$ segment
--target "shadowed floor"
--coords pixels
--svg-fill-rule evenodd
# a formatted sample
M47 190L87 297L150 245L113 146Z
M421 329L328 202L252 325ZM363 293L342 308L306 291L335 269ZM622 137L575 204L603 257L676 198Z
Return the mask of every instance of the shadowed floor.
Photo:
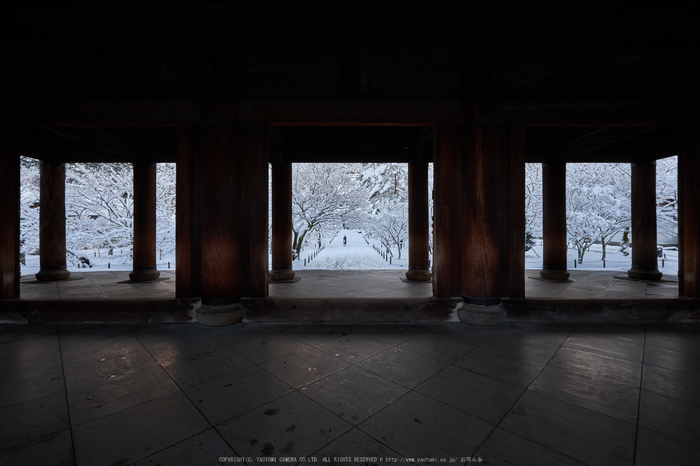
M469 457L481 459L483 464L554 465L607 464L623 465L696 464L700 443L700 404L696 395L700 379L700 326L692 324L602 325L549 324L506 324L499 328L479 329L460 324L341 324L247 324L211 329L194 324L144 325L0 325L0 464L19 464L158 464L177 465L218 464L220 457L243 457L250 464L258 464L257 457L315 457L320 464L323 457L446 458L462 465Z

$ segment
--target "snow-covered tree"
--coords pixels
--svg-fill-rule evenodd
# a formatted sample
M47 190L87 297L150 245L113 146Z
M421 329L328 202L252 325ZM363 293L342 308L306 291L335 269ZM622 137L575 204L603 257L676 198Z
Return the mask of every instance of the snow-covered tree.
M678 235L678 161L676 156L665 158L657 161L656 176L657 220L657 230L662 234L672 237Z
M393 256L392 248L396 248L398 255L398 259L401 259L401 254L402 250L407 243L408 235L408 207L407 203L399 203L392 209L387 209L376 213L369 219L367 227L374 237L379 239L389 255Z
M294 259L298 258L305 241L315 234L320 238L332 234L344 224L356 227L363 225L367 209L367 193L357 179L362 168L361 164L312 163L314 164L293 164L292 222Z
M631 181L629 164L589 163L567 164L567 231L569 240L577 250L579 263L582 263L586 250L593 244L599 242L603 245L603 259L605 259L606 247L614 236L629 226L631 213Z
M20 157L20 181L21 185L20 204L20 244L21 252L25 254L37 254L39 250L40 194L40 161L25 157Z
M526 223L525 230L527 235L532 238L541 234L542 228L542 164L538 163L525 163L525 203Z

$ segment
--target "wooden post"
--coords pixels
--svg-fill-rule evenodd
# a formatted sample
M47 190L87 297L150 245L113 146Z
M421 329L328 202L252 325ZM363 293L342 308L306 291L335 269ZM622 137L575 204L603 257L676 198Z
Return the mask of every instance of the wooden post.
M679 295L691 298L700 298L700 186L697 179L697 175L700 171L700 124L694 123L683 128L680 132L679 177Z
M566 203L566 164L562 162L543 163L543 190L543 268L540 272L541 277L548 280L568 280L570 275L567 269Z
M461 160L461 128L458 124L439 123L435 125L434 200L434 207L433 232L434 236L433 275L433 296L441 300L461 296L461 227L461 207L462 197L460 172Z
M292 172L292 165L283 163L272 163L272 235L271 239L272 245L272 267L269 274L270 280L290 280L294 278L295 274L292 267Z
M508 128L509 160L508 188L509 192L508 234L509 246L509 277L507 281L509 286L508 292L503 295L513 298L525 298L525 226L526 222L525 209L525 128L520 125L514 125Z
M19 253L20 235L19 231L20 205L20 176L19 153L17 145L17 135L14 128L0 126L0 299L20 298L20 266Z
M192 125L180 124L177 129L176 180L176 297L180 299L192 298L194 294L193 279L193 246L192 227L193 213L192 204L193 200L192 183Z
M36 275L36 279L42 281L65 280L71 276L66 266L66 235L65 212L65 165L61 163L42 162L40 167L40 270Z
M429 207L428 184L428 163L408 163L408 208L409 224L408 228L409 244L409 265L405 275L407 279L417 281L428 281L433 278L430 270L429 247Z
M660 280L663 274L658 270L657 247L656 194L656 161L646 161L639 163L632 163L631 203L632 267L627 273L630 278L649 280Z
M130 280L139 282L156 280L160 274L156 266L156 163L144 162L134 162L133 167L134 201L133 234L133 270L129 275Z
M242 145L242 165L241 169L243 174L241 199L246 201L242 203L242 218L240 224L244 241L249 246L242 249L241 263L244 267L242 291L243 295L255 298L265 298L269 295L268 272L268 172L267 129L264 124L240 124Z
M199 143L194 158L194 186L196 197L195 202L198 220L194 225L199 246L196 264L199 268L202 304L196 313L197 321L204 325L211 326L229 325L242 321L245 312L240 304L242 280L241 248L245 246L241 237L242 200L241 139L236 118L236 103L223 102L213 106L205 102L205 115L199 131Z

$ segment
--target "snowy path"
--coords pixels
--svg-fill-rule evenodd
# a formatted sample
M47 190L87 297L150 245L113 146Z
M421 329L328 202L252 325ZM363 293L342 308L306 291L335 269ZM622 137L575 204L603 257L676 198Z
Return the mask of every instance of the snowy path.
M303 264L303 259L307 256L302 251L302 260L294 263L294 269L372 269L405 268L404 264L390 265L369 245L365 241L364 237L356 230L352 230L344 229L339 231L335 238L305 267L299 265ZM347 244L343 246L343 236L347 237Z

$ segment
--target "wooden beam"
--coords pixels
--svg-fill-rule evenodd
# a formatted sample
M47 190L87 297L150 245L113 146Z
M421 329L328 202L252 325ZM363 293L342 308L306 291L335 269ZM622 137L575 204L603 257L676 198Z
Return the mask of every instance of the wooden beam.
M42 129L97 148L104 151L115 154L130 161L141 159L145 156L145 153L126 140L116 136L101 129L89 126L73 126L69 127L59 126L40 126Z
M521 102L502 102L498 104L497 118L498 122L517 123L531 127L597 127L620 126L676 126L684 124L693 119L700 109L700 101L590 101L523 101Z
M126 100L72 100L68 101L5 101L0 104L0 122L29 126L69 126L74 125L155 127L162 126L174 126L178 123L196 122L200 120L200 102L195 100L171 100L167 101L157 100L144 101Z
M462 122L462 102L455 100L362 99L304 99L302 100L244 100L239 103L239 121L244 122L256 122L276 126L431 126L437 122Z
M638 127L607 127L599 129L571 141L567 144L563 151L563 159L568 160L573 159L587 153L618 142L630 138L637 136L653 129L650 127Z

